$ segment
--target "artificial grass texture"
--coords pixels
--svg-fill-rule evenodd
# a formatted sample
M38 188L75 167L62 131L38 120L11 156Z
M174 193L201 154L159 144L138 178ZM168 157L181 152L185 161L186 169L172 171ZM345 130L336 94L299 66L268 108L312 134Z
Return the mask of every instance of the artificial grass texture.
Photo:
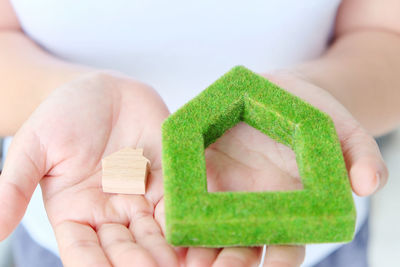
M332 121L330 117L299 98L289 93L242 66L237 66L231 70L168 118L162 125L162 162L163 166L167 241L176 246L202 246L213 247L236 246L253 246L265 244L297 244L350 241L354 236L356 214L346 168L340 144ZM299 171L304 189L293 191L265 192L219 192L211 193L207 192L206 167L204 149L240 121L243 121L279 142L289 146L295 153Z

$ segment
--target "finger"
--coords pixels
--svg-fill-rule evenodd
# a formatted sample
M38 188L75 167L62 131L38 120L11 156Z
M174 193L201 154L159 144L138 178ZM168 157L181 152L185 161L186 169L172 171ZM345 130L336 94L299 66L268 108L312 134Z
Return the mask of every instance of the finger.
M7 157L0 179L0 240L6 238L15 228L21 219L24 213L34 191L40 180L45 173L46 169L45 163L46 153L41 145L36 135L21 130L15 137L11 145Z
M100 243L97 235L93 228L87 225L69 221L61 223L54 228L61 257L64 267L84 267L88 266L105 267L111 267L111 265L100 245Z
M358 128L349 135L350 136L342 141L342 148L346 163L349 170L351 184L354 192L361 196L366 196L375 192L386 184L388 177L388 170L383 160L377 144L373 137L366 133L364 130Z
M226 248L222 249L212 266L215 267L243 267L256 266L260 263L261 253L261 248L244 248L232 247L230 248Z
M148 250L153 257L157 262L158 266L178 266L178 260L176 254L174 250L166 241L161 231L160 227L151 214L142 214L133 219L129 227L137 243L141 246Z
M186 247L175 247L173 248L177 257L178 261L180 265L181 267L182 265L185 261L186 256L187 254L188 248Z
M162 172L161 168L157 170L152 164L151 169L148 178L146 191L145 198L155 205L159 202L163 195L163 185Z
M188 249L186 256L186 265L184 266L191 267L207 267L212 266L212 264L215 260L217 257L220 250L219 249L207 248L200 248L192 247Z
M97 233L101 244L108 258L111 262L112 266L149 266L147 267L157 266L156 262L152 258L151 254L149 253L143 248L136 244L131 233L125 225L109 223L111 224L103 224L99 229Z
M267 246L266 253L263 267L297 267L301 265L304 260L305 254L305 246Z
M154 213L154 217L159 226L162 231L162 232L164 236L166 232L165 223L165 219L164 198L163 196L157 204L156 204Z

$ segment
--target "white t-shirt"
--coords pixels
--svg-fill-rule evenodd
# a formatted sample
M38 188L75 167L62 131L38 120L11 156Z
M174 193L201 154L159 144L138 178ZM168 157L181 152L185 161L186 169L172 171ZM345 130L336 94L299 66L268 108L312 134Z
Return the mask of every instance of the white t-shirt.
M81 1L59 0L55 1L41 0L11 0L24 30L29 36L49 52L68 61L81 63L100 68L119 70L137 79L153 86L160 94L172 112L192 98L232 67L236 65L243 65L259 73L291 65L317 57L323 53L331 36L339 0L311 0L307 1L285 0L234 1L236 0L171 1L137 0L126 1L120 0L89 0ZM57 254L57 248L53 233L45 213L39 188L35 193L23 220L23 224L34 239L43 246ZM340 245L334 244L308 246L304 266L311 266ZM367 212L366 199L356 198L359 222L365 221Z

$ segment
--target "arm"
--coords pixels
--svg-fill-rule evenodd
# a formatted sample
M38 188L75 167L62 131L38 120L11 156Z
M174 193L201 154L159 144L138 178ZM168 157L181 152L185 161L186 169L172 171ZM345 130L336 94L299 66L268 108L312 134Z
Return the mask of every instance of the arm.
M364 196L372 194L386 183L388 177L388 173L377 146L371 135L379 135L384 134L398 126L400 121L400 74L400 21L398 12L400 8L400 2L395 0L344 0L338 11L336 23L334 40L326 53L317 59L289 69L265 75L270 79L295 94L328 113L334 120L341 141L345 159L348 169L353 191L359 195ZM284 263L288 266L299 266L299 255L305 255L300 247L275 247L267 249L266 266L271 266L275 263Z
M47 53L25 35L22 31L14 11L8 0L0 0L0 94L2 101L0 107L0 136L13 135L22 124L51 91L63 84L76 78L84 73L89 71L89 68L61 61Z
M154 207L153 198L159 200L162 190L162 178L160 172L152 171L152 177L148 183L151 189L147 198L140 196L128 197L103 194L99 184L101 180L100 161L104 155L123 147L139 145L145 147L153 167L158 168L159 128L168 111L157 94L148 87L130 79L62 61L45 52L22 32L13 10L7 0L0 0L0 96L3 101L0 107L0 135L15 135L0 178L0 241L7 237L20 221L35 189L40 181L44 193L43 198L48 216L55 232L64 266L132 266L158 266L161 259L167 266L176 266L176 257L173 250L162 237L161 231L153 216ZM151 240L142 232L152 232ZM133 217L142 219L130 224ZM135 229L128 229L128 225L135 225Z
M6 162L0 178L0 240L8 236L21 219L36 187L40 182L47 214L53 227L64 266L178 266L178 261L185 261L183 252L179 258L176 252L165 240L161 228L164 224L163 205L163 186L161 168L161 122L170 114L160 97L149 87L131 79L117 74L92 69L62 61L45 52L23 33L12 8L7 0L0 0L0 78L0 96L6 100L0 107L0 135L8 135L16 133L8 153ZM132 196L104 194L101 189L101 157L127 146L144 148L145 154L151 161L152 170L148 179L146 196ZM245 248L230 249L200 249L190 251L189 261L195 264L199 262L219 262L219 266L239 260L244 267L256 263L259 257L259 249ZM94 72L88 75L83 74L87 72Z
M386 183L388 175L387 169L382 159L378 148L371 135L381 135L395 128L400 122L400 108L398 104L400 97L400 76L398 72L400 68L400 21L397 12L400 7L399 1L389 0L378 1L368 0L344 0L339 8L336 21L335 34L333 42L325 54L316 59L294 67L271 74L266 75L271 80L329 114L333 119L337 128L354 193L364 196L370 195Z
M376 1L372 0L345 0L339 8L336 24L335 39L329 50L320 58L296 68L296 70L314 84L328 91L345 106L360 123L373 135L381 135L395 128L400 123L400 107L399 103L400 97L400 19L398 11L400 10L400 2L395 0Z

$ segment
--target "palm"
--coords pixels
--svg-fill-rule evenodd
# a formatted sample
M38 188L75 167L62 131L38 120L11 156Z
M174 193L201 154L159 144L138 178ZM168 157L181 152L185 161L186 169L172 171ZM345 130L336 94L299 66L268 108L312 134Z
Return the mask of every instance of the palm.
M120 79L114 88L109 88L106 82L100 82L94 86L90 83L95 79L90 77L88 81L80 81L58 90L40 106L31 119L33 125L25 125L35 129L35 139L31 142L37 142L46 153L44 176L41 180L44 202L50 221L54 228L65 266L91 266L95 263L105 263L109 261L115 266L126 266L133 262L140 266L155 266L159 265L174 266L176 262L174 251L167 245L162 236L161 231L153 216L155 205L162 196L162 182L160 160L161 143L160 132L160 124L169 113L158 96L151 90L132 81ZM128 146L133 147L144 147L145 155L153 162L148 184L148 192L145 196L108 194L101 192L101 159L106 155ZM99 79L109 79L108 76Z
M206 150L207 177L208 191L266 191L299 190L303 188L298 170L294 152L289 148L277 142L255 129L242 122L227 132ZM374 149L373 140L365 134L360 126L345 108L330 95L320 88L294 76L290 75L281 77L273 76L269 78L289 91L329 114L334 121L342 146L347 166L350 170L354 162L354 139L366 143L368 138L370 143L369 149ZM286 254L286 258L280 258L279 261L288 262L288 266L301 262L301 256L295 257L296 253L301 255L302 248L286 247L276 247L275 253L284 257L283 250L292 251ZM274 259L266 259L273 264ZM354 190L361 190L358 186Z
M210 191L255 191L294 190L302 188L301 181L298 171L294 152L289 148L281 144L276 142L267 136L242 122L230 130L213 144L208 149L206 153L208 168L208 185ZM298 79L284 80L273 77L277 83L281 84L283 87L330 114L335 121L339 136L341 140L346 140L359 126L358 124L340 103L324 91L317 87Z
M48 114L41 117L44 124L36 134L41 137L40 141L47 149L48 163L51 167L41 182L44 193L44 200L53 224L57 224L66 219L81 220L93 226L99 225L110 218L114 218L122 223L128 224L131 214L123 208L130 202L146 202L145 197L123 196L103 193L101 189L101 158L124 147L145 147L145 151L152 160L154 169L149 180L150 193L148 197L150 202L161 196L160 187L161 183L159 175L159 135L158 131L160 123L168 114L162 105L157 111L153 109L151 115L145 113L149 112L148 102L154 102L152 93L140 88L131 88L127 90L106 90L102 93L102 88L81 89L75 98L71 93L67 101L74 103L75 107L71 108L64 98L68 91L77 91L76 88L68 88L59 91L37 111ZM57 127L45 123L50 120L57 120ZM125 103L118 103L122 98L122 93ZM59 109L67 104L66 109Z
M227 132L224 136L219 139L206 150L206 155L208 171L208 185L209 191L265 191L288 190L302 189L300 178L298 172L294 153L287 147L276 142L267 136L242 122Z

